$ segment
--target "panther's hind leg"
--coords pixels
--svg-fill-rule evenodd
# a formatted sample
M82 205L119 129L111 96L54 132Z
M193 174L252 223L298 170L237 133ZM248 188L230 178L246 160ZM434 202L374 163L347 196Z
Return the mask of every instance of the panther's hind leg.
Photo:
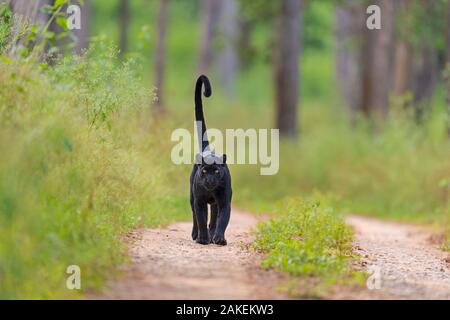
M211 243L214 236L217 224L218 208L217 204L213 204L212 206L211 204L211 218L209 224L209 233L210 241Z
M198 235L198 228L197 221L194 208L194 201L192 193L191 192L190 200L191 208L193 216L193 222L192 235L192 239L195 241L197 239Z

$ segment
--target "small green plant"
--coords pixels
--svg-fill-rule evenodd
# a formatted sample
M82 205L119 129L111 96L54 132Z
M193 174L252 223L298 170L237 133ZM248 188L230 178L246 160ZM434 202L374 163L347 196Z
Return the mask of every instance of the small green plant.
M118 63L117 57L118 51L113 45L102 42L92 43L90 50L82 57L66 57L57 61L50 75L56 88L72 91L81 103L82 110L90 126L98 126L104 124L110 126L111 116L127 109L140 109L146 105L150 105L155 93L141 85L140 79L136 73L136 60L131 59Z
M260 225L257 229L255 247L267 254L262 261L262 267L279 269L294 276L311 276L319 278L329 284L334 283L347 274L352 273L349 264L352 254L352 248L350 244L352 237L352 231L344 222L342 218L330 207L325 203L321 203L317 201L308 201L295 198L284 200L275 211L275 218Z
M2 54L6 48L9 42L11 34L12 18L13 15L7 3L1 3L0 6L0 54Z

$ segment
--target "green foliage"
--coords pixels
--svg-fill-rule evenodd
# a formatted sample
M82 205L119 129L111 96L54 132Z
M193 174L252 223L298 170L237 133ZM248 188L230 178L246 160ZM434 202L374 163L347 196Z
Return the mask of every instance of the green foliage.
M83 57L67 57L57 62L52 74L52 80L55 85L71 91L78 97L82 103L84 112L87 119L91 126L101 123L105 123L109 125L111 114L118 112L120 108L125 108L132 109L141 108L143 103L149 105L154 97L152 90L147 89L140 84L140 80L135 71L137 69L136 60L131 60L118 64L114 58L117 54L118 50L112 46L101 42L97 43L93 43L88 53Z
M63 41L71 36L67 28L67 14L61 10L71 1L67 0L55 1L53 5L45 5L38 9L49 17L48 21L44 24L31 24L32 20L19 14L14 14L6 3L0 4L0 54L24 58L30 57L33 53L41 58L51 59L62 52L73 47L73 43L68 41ZM53 24L60 26L58 32L50 31L50 26Z
M1 3L0 6L0 54L2 54L6 48L7 44L9 43L11 34L12 18L12 13L9 7L6 3Z
M110 278L120 264L125 262L123 237L130 229L143 224L155 226L190 217L187 197L179 179L178 171L174 174L172 164L159 154L167 154L170 147L168 138L172 123L163 121L153 122L146 110L151 98L150 91L138 86L139 81L127 68L127 63L117 69L112 67L116 62L114 56L103 56L98 60L88 55L84 58L67 58L52 69L40 69L30 60L10 60L8 64L0 63L0 148L2 152L0 163L0 298L80 298L80 292L65 289L67 265L80 265L82 274L82 292L100 286L105 278ZM98 117L94 123L92 117Z
M55 10L62 7L64 5L70 2L69 0L55 0L53 5L51 7L52 10Z
M441 31L446 30L447 22L448 0L438 0L426 2L419 0L406 1L404 6L402 6L397 18L397 28L403 38L407 40L415 46L418 46L424 43L431 45L439 50L444 50L446 43L446 33Z
M262 266L281 270L295 276L313 276L321 278L327 284L335 283L339 279L351 273L349 263L352 257L350 241L352 240L352 233L350 228L346 226L342 218L333 211L327 204L316 201L306 201L296 198L284 200L275 211L275 218L259 225L255 244L256 248L266 253L266 257L262 261Z
M248 50L251 52L240 52L245 59L245 67L254 63L255 55L259 55L263 57L264 61L269 64L272 62L271 57L273 53L276 25L276 19L279 9L279 2L273 1L255 0L257 1L240 1L240 6L242 19L246 22L249 27L249 31L252 33L249 37L251 44L247 44L247 48L239 48L242 50ZM301 15L303 23L301 26L301 48L303 51L310 50L322 50L331 46L331 34L329 31L333 22L333 4L329 1L309 1L303 5ZM269 34L263 43L260 42L256 33L263 32Z
M333 34L328 32L334 28L334 10L333 1L327 0L321 1L307 1L304 6L304 10L303 25L304 29L302 37L302 47L304 51L309 50L313 51L322 50L329 50L333 45Z
M252 23L260 23L258 24L271 22L273 23L276 18L277 11L279 10L279 2L259 0L251 1L240 0L239 5L241 9L243 17Z

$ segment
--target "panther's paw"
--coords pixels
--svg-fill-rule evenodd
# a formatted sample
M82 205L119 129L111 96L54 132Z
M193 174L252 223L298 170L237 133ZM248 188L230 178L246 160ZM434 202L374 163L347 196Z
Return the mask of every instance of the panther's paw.
M209 237L210 243L213 243L214 233L215 235L215 230L211 229L209 231Z
M218 234L214 235L213 239L213 243L219 245L227 245L227 242L224 236L225 235L216 235Z
M193 230L192 233L192 239L195 241L198 237L198 231L197 230Z
M203 237L199 236L195 241L200 244L205 245L209 244L210 242L208 238L209 237Z

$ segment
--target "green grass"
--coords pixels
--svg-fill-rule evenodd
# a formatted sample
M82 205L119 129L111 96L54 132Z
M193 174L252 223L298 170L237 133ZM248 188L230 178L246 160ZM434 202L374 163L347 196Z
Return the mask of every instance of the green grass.
M264 252L266 256L261 263L263 267L278 269L295 277L289 286L290 294L304 296L317 295L328 286L336 284L344 279L351 280L356 279L357 275L351 268L350 262L354 259L350 242L353 238L353 234L340 215L335 212L324 200L321 204L318 200L304 200L297 198L291 198L282 202L276 209L272 220L260 224L256 232L255 248ZM303 288L295 288L296 280L303 280L310 279L308 286L302 281Z
M165 120L153 121L148 109L152 96L151 91L142 86L127 64L117 67L111 51L105 50L101 57L66 58L51 69L40 70L33 60L10 61L0 64L0 147L2 151L0 165L0 299L79 298L86 290L100 288L104 280L113 277L118 266L126 262L125 247L122 238L131 229L142 225L155 226L190 217L187 193L179 177L189 176L185 168L173 167L165 156L170 149L169 139L172 123ZM65 285L67 276L66 267L75 264L81 267L81 292L68 290Z

